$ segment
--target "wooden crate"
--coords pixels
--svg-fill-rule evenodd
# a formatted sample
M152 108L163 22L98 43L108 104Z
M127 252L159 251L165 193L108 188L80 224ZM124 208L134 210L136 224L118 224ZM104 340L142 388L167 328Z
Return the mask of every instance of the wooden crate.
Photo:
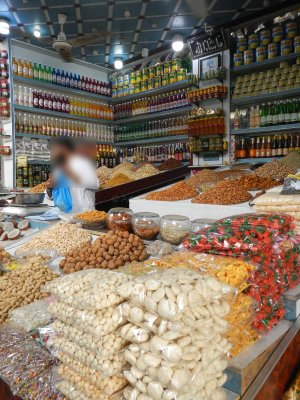
M296 320L300 314L300 285L297 286L297 287L288 291L283 295L284 303L285 311L286 309L285 319L292 321Z
M247 389L256 377L259 372L277 346L292 324L290 321L283 320L266 335L263 336L255 343L240 354L231 361L229 366L225 371L228 377L227 381L224 385L225 388L239 395L243 395Z

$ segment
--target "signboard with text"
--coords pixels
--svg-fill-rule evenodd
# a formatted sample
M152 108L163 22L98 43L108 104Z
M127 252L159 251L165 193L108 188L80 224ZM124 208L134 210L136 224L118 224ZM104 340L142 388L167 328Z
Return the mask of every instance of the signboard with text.
M225 37L223 31L217 31L211 34L204 34L197 37L192 38L188 40L193 56L193 58L197 58L209 55L218 52L225 50L227 47L227 42Z

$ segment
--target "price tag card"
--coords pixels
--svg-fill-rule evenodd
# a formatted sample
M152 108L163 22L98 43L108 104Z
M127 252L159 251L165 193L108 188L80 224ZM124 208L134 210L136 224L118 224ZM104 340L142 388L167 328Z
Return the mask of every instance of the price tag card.
M20 167L27 167L27 156L25 155L18 155L17 158L17 166Z

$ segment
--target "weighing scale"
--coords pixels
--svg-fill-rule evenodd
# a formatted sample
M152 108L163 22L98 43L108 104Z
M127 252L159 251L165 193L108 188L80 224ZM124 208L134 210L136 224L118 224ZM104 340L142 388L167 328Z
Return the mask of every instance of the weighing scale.
M40 215L48 211L51 207L45 204L29 204L23 205L11 204L2 208L2 212L6 215L12 215L20 217L25 217L33 215Z

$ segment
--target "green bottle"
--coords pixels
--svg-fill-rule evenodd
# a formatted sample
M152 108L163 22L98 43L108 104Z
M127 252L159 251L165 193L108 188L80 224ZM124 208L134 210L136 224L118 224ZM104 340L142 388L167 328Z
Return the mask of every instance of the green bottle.
M38 79L41 81L43 81L43 69L41 64L39 64L38 71Z
M291 105L291 118L290 122L292 123L296 123L297 122L298 108L298 103L296 99L293 99Z
M52 83L52 70L50 66L48 67L47 76L47 82Z
M33 72L33 78L37 80L39 79L39 71L38 67L36 63L34 63Z
M272 116L272 124L274 125L278 125L279 121L279 120L278 103L276 102L273 103Z
M43 81L46 82L47 82L48 78L48 73L46 65L44 65L43 72Z
M272 110L272 106L271 103L268 103L267 108L266 106L267 110L267 114L266 123L267 126L271 126L273 122Z
M280 101L279 106L279 121L278 121L280 125L284 124L284 107L285 109L283 101Z

